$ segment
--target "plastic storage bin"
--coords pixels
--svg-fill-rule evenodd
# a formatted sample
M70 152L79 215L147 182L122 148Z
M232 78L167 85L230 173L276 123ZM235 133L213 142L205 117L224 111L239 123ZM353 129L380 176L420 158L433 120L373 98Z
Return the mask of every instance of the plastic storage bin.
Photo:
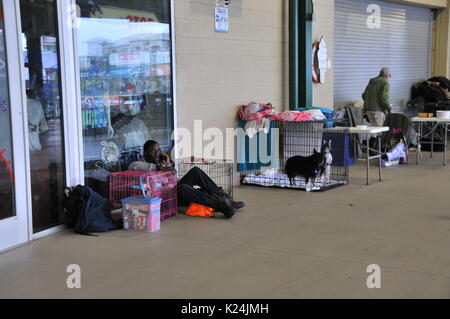
M130 197L121 200L122 204L123 226L125 230L149 232L154 232L160 229L161 207L162 198L150 198Z

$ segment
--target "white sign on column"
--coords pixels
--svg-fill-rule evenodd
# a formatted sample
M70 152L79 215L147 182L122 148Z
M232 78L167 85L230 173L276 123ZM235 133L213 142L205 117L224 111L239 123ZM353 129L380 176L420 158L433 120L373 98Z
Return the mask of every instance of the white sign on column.
M220 7L215 7L215 31L218 32L228 32L229 28L228 19L228 8Z

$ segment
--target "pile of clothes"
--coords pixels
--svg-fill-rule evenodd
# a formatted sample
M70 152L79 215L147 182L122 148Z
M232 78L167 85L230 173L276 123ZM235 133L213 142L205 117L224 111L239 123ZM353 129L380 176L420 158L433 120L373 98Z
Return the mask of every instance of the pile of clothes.
M415 111L416 113L420 112L433 113L437 110L443 110L450 109L450 80L442 76L430 78L426 81L414 83L411 90L411 99L408 103L408 108Z
M331 118L333 114L333 111L323 108L314 107L297 109L299 111L289 111L279 112L274 109L271 103L264 104L252 102L247 105L242 105L239 111L239 116L241 120L246 121L245 130L248 136L252 139L259 131L268 134L270 127L270 121L296 122L315 121L319 121Z
M399 142L398 144L393 147L390 151L382 155L382 166L385 167L392 166L400 164L406 164L407 162L407 149L404 143L403 142Z

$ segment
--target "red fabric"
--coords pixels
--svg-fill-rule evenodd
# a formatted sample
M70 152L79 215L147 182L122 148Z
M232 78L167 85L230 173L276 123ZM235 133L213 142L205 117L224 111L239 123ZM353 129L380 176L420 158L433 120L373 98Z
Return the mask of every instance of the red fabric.
M273 113L274 111L272 107L268 105L259 103L263 108L263 110L257 113L251 114L247 114L246 110L250 107L251 103L247 105L242 105L239 111L239 115L241 119L245 121L258 120Z
M304 121L308 121L312 120L312 114L305 112L293 111L279 112L275 111L271 105L264 104L258 103L262 108L262 110L256 113L249 114L250 108L253 103L246 105L242 105L239 111L239 115L242 120L246 121L250 121L255 120L259 121L264 117L272 121L300 122Z
M311 121L311 114L306 112L290 111L286 111L288 112L283 112L277 113L269 117L269 120L274 121L283 121L294 122Z

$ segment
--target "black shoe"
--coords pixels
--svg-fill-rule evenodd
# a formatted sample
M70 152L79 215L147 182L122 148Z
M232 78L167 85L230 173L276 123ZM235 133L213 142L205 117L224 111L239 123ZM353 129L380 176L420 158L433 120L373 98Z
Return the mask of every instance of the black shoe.
M224 202L221 202L217 205L215 205L214 209L224 214L228 219L232 218L236 211L234 207L228 203L223 201Z
M236 209L240 209L244 207L245 207L245 203L241 201L237 202L232 200L232 198L224 191L222 187L218 187L214 192L213 195L217 196L221 199L223 199L229 201L230 201L232 207Z
M241 201L235 202L237 201L233 201L231 197L228 194L224 193L223 194L218 196L221 196L219 197L225 200L231 204L231 206L235 208L236 209L240 209L244 207L245 207L245 203Z
M236 210L233 206L233 205L232 201L228 198L226 197L220 196L216 194L214 197L214 202L212 206L212 208L216 210L217 211L221 212L229 219L235 214Z
M231 207L227 207L221 210L221 211L228 219L232 218L236 211L232 206Z
M238 202L232 201L232 206L236 209L240 209L244 207L245 207L245 203L241 201Z

